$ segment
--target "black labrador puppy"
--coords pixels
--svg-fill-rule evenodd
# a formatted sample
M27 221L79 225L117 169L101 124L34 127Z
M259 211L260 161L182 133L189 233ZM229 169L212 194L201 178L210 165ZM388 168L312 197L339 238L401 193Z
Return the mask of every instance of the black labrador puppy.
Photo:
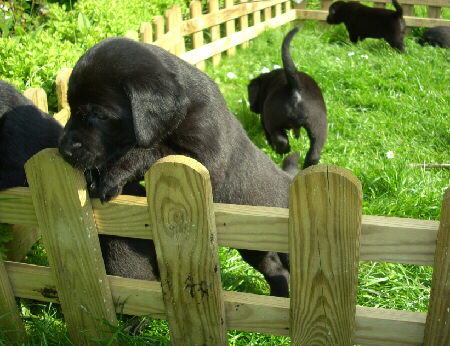
M27 186L26 176L24 169L24 165L29 158L43 149L51 147L58 148L58 140L63 130L61 125L49 115L43 112L11 85L5 81L0 81L0 190L6 189L19 186Z
M450 27L444 26L435 26L437 27L430 28L425 31L422 36L419 40L418 43L422 45L428 44L432 46L446 48L450 47Z
M155 161L169 154L179 154L191 157L202 163L210 172L214 202L281 207L288 207L288 187L292 177L281 169L251 142L241 124L229 111L217 85L205 74L181 59L156 46L137 42L124 38L109 38L89 49L77 62L69 81L68 96L71 114L60 142L60 152L69 163L82 170L94 170L98 172L96 191L103 202L108 201L115 196L126 182L140 179ZM242 257L263 274L270 286L272 295L288 297L289 262L287 254L246 250L240 250ZM120 255L122 247L137 242L125 237L121 243L117 242L113 253L104 253L105 260L110 264L110 274L149 279L159 276L151 266L134 268L131 274L129 268L136 265L128 258ZM147 259L149 250L141 253L136 253L136 257ZM137 240L141 244L152 246L152 242Z
M380 8L372 8L355 1L346 2L342 1L335 2L330 6L327 21L328 24L337 24L344 23L347 29L351 42L355 43L359 40L363 40L366 38L383 38L393 47L403 52L404 50L404 40L406 24L403 18L403 12L402 8L396 0L391 0L396 10L396 11Z
M290 147L286 130L293 129L297 138L300 128L304 127L309 137L310 147L304 161L303 168L319 163L321 152L327 136L327 117L326 108L322 93L315 80L305 73L297 71L290 54L289 46L294 35L301 29L297 26L287 34L282 43L282 58L284 69L277 69L263 74L252 80L248 86L248 92L250 108L253 112L261 114L261 121L268 143L280 154L290 152Z

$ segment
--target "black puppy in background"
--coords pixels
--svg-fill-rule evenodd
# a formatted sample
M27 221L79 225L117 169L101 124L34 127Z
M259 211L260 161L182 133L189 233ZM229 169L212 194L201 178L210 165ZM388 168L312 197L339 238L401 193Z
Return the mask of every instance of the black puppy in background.
M366 38L383 38L393 47L404 53L404 40L406 24L403 18L403 11L401 5L395 0L391 0L396 10L396 11L380 8L372 8L353 1L348 2L340 1L335 2L330 6L327 21L328 24L337 24L344 23L349 34L350 41L355 43Z
M192 65L156 46L137 42L123 38L111 38L103 41L88 50L77 62L69 81L68 98L71 110L71 115L66 125L59 149L64 158L72 165L82 170L97 170L99 174L96 186L100 199L105 202L115 197L123 184L141 178L155 161L169 154L179 154L191 157L202 163L210 173L214 202L249 205L288 207L288 191L292 176L281 169L250 141L241 124L229 110L217 85L205 74ZM287 254L240 249L240 253L247 262L262 273L269 284L272 295L288 297L289 262ZM148 247L153 246L152 241L124 239L121 243L117 242L113 250L103 254L112 274L121 276L150 279L157 276L157 268L141 267L123 253L121 248L138 242ZM150 256L148 250L134 253L144 261Z
M49 115L43 112L11 85L3 81L0 81L0 190L18 186L27 186L24 165L29 158L43 149L51 147L58 148L58 141L63 129L61 125Z
M250 108L253 112L261 114L261 121L268 143L280 154L290 152L290 147L286 130L294 129L297 138L301 127L305 128L309 137L310 147L304 161L303 168L319 163L321 152L327 136L327 119L326 108L322 93L315 80L305 73L297 71L290 54L289 46L294 35L299 31L300 27L296 27L287 34L282 43L282 58L284 69L277 69L263 74L252 80L248 86Z
M430 28L425 31L422 36L419 40L418 43L422 45L429 44L432 46L436 46L446 48L450 47L450 27L442 26L438 26L436 27Z

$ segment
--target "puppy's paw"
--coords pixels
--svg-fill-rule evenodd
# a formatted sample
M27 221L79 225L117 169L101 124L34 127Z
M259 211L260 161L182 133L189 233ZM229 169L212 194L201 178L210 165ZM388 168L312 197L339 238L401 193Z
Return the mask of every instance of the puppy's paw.
M104 184L100 184L98 188L98 197L102 203L108 202L120 194L122 189L121 186L117 185L111 186Z

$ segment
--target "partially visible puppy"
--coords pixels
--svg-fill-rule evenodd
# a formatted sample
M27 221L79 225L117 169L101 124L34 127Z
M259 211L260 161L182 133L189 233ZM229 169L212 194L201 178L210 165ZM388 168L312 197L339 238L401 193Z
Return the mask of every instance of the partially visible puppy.
M51 147L58 148L58 140L62 132L62 126L49 115L43 112L11 85L3 81L0 81L0 190L18 186L27 186L24 165L29 158L43 149Z
M429 44L432 46L436 46L446 48L450 47L450 27L444 26L435 26L437 27L430 28L425 31L422 36L417 42L422 45Z
M299 128L304 127L309 137L310 147L304 161L303 168L319 163L321 151L327 136L327 121L326 108L322 93L315 80L305 73L297 71L290 55L289 46L294 35L299 31L300 27L296 27L287 34L282 43L282 57L284 68L265 73L252 80L248 86L250 108L253 112L261 114L261 121L268 143L280 154L290 152L290 147L286 131L293 128L298 138Z
M380 8L372 8L353 1L349 2L339 1L335 2L330 6L327 21L328 24L337 24L344 23L348 31L351 42L355 43L359 40L363 40L366 38L383 38L393 47L403 52L404 50L404 40L406 24L403 18L403 12L402 8L396 0L391 0L396 10L396 11Z

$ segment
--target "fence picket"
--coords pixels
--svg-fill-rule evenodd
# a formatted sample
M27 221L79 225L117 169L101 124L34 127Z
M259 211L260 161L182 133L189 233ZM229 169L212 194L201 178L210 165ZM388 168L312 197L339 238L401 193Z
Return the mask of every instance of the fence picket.
M29 99L42 111L46 113L48 113L48 109L47 96L45 92L42 88L30 88L26 90L25 89L24 96L25 96Z
M436 244L436 248L433 275L429 309L425 330L424 343L425 346L439 346L450 345L450 188L447 188L442 204L441 219Z
M20 342L25 335L25 330L17 308L15 298L3 260L0 259L0 329L4 332L6 337L12 342Z
M201 1L199 0L195 0L190 3L190 17L193 18L201 17L202 15L202 8ZM193 33L192 36L193 49L195 49L201 47L204 43L203 32L201 29L201 31ZM198 63L197 62L196 67L203 71L205 68L205 61L202 61Z
M143 22L140 27L140 38L142 42L147 43L152 43L153 41L153 31L152 24L149 22Z
M205 167L193 159L182 156L169 156L154 164L145 177L148 200L148 208L161 277L161 283L171 337L171 342L176 345L227 345L227 338L225 320L225 310L221 290L220 268L217 251L217 237L213 212L212 191L209 174Z
M308 169L299 174L291 184L289 206L289 245L291 276L290 283L291 287L290 324L293 345L351 345L353 340L355 327L355 313L361 221L362 196L361 185L355 176L345 169L334 166L319 165Z
M220 25L215 25L210 27L211 39L211 43L220 39ZM219 12L219 1L217 0L208 0L208 5L209 13L214 13ZM217 66L220 63L221 59L221 53L218 53L212 56L212 60L213 66Z
M69 109L69 105L67 100L67 96L68 84L70 76L72 72L72 68L62 68L59 72L56 78L56 90L58 105L58 110L60 111L63 109Z
M109 339L112 335L111 325L117 325L115 312L108 280L105 271L91 205L86 189L86 184L83 173L76 170L63 160L56 149L45 149L31 158L25 165L26 174L32 193L33 203L36 207L36 215L39 225L51 268L54 275L59 298L63 311L71 339L76 345L82 345L93 344L92 339Z
M231 34L235 33L235 21L234 19L226 22L225 33L226 31L226 36L230 36ZM233 0L225 0L225 8L228 9L233 7L234 6L233 2L235 1ZM232 47L227 50L227 55L232 56L236 54L236 48L234 47Z

